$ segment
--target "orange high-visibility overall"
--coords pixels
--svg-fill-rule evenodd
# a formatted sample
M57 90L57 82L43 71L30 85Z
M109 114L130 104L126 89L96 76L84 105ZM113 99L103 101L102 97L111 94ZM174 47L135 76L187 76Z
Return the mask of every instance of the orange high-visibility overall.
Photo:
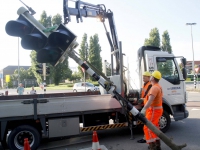
M147 82L147 83L143 85L142 91L141 94L141 98L144 98L144 105L145 105L148 99L148 96L149 88L151 88L151 86L152 86L150 82Z
M149 91L147 91L148 89L148 87L152 84L149 82L148 82L144 84L142 88L141 94L141 98L145 98L147 94L145 93Z
M150 106L146 111L146 118L150 121L158 128L159 128L159 120L162 115L163 111L162 104L162 96L163 98L162 87L157 83L153 85L150 90L148 94L148 96L152 95L156 97L155 98ZM156 134L155 134L149 129L148 128L145 124L144 126L144 130L146 141L147 143L154 142L159 139ZM145 101L145 105L146 103L148 101Z

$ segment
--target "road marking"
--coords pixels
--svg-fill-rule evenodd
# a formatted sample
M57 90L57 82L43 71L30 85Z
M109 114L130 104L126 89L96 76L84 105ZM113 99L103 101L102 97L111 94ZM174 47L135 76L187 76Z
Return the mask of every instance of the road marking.
M194 108L190 109L193 110L200 110L200 109Z

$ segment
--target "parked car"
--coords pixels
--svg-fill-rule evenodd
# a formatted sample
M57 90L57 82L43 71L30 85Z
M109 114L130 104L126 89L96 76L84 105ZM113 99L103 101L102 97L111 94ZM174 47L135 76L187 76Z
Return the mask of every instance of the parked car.
M88 91L86 92L95 91L99 91L99 87L98 87L91 83L87 82L78 82L80 83L75 83L73 87L73 92L83 92Z

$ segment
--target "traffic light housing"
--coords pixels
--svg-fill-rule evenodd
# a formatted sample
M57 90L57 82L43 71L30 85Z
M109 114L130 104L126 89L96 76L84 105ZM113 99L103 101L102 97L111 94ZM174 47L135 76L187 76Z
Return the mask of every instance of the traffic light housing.
M39 74L43 75L43 64L39 64L37 65L36 66L36 70L37 68L36 72Z
M36 58L38 63L49 63L54 66L58 64L59 62L63 62L66 56L66 51L70 50L72 47L73 49L78 45L76 42L76 35L75 35L66 27L62 24L59 25L55 30L48 32L44 30L48 30L30 14L28 10L23 7L20 7L17 12L19 16L18 20L13 21L9 21L6 25L6 33L11 36L21 37L21 44L24 49L32 50L36 50L37 54Z
M36 20L35 19L32 15L29 14L28 9L27 11L24 7L20 7L17 12L19 16L19 17L17 20L13 21L13 20L8 22L5 29L7 34L11 36L21 37L21 45L24 49L35 50L37 51L41 49L47 44L47 40L48 34L43 32L42 30L43 30L46 28Z
M50 73L50 67L46 66L46 75L49 75Z
M55 31L51 33L48 37L48 46L43 48L42 50L38 51L38 53L37 58L38 62L44 60L53 65L55 65L59 63L64 61L66 54L67 56L66 51L67 51L71 48L75 49L78 45L76 42L76 35L72 33L69 29L62 24L60 24L55 30Z

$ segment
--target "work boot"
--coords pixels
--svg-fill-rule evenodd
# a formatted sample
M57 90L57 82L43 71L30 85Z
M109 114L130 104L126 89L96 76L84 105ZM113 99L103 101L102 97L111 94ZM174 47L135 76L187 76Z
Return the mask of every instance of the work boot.
M157 150L156 147L156 143L154 142L150 142L152 143L149 143L148 149L151 150Z
M161 150L161 144L160 140L156 140L155 145L156 143L156 150Z

